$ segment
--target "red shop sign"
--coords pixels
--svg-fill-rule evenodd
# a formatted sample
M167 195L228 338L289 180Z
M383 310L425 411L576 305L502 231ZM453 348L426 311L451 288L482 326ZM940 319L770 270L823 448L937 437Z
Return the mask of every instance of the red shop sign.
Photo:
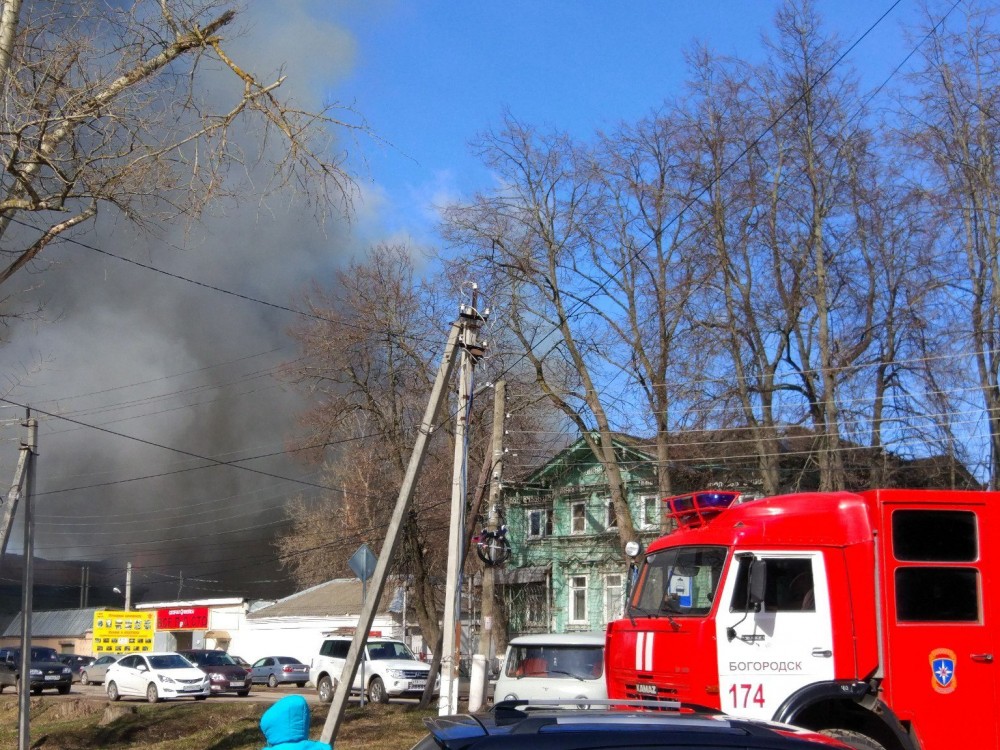
M174 608L157 609L157 630L196 630L208 628L208 607L178 607Z

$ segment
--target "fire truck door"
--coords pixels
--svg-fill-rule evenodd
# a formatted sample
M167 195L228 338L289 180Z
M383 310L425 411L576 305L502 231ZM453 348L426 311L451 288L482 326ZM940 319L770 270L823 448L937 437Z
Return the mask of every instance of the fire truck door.
M728 713L769 720L784 700L798 689L814 682L833 680L834 674L833 639L826 570L821 552L741 552L730 566L722 587L716 620L721 708ZM766 580L764 601L756 606L750 603L749 590L750 563L755 558L765 562Z

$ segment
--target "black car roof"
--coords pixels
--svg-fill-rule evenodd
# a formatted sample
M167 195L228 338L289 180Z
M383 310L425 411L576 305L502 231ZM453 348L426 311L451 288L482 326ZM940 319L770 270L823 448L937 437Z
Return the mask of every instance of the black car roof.
M660 748L701 746L787 750L817 748L818 744L804 735L796 737L794 728L729 716L715 711L669 704L668 710L651 710L637 706L636 702L587 700L584 705L602 704L601 709L558 707L556 702L534 701L502 701L488 713L446 716L424 720L437 746L447 750L515 748L523 746L524 740L513 735L532 735L531 747L549 750L581 750L585 748L618 748L637 747Z

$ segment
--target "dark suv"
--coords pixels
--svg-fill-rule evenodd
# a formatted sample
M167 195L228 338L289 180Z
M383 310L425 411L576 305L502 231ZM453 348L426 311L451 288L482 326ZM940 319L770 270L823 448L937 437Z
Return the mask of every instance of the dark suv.
M61 694L69 694L72 683L72 669L59 659L59 654L52 648L32 646L30 655L29 680L30 689L36 695L40 695L44 689L56 689ZM21 652L19 648L2 648L0 652L0 693L7 686L18 688L21 680Z
M221 650L205 649L179 651L179 653L198 667L209 676L212 694L228 692L234 692L240 696L247 696L250 692L252 684L252 677L250 672L239 664L227 653Z
M495 705L492 711L470 715L443 716L424 719L431 733L416 744L412 750L520 750L622 750L641 747L645 750L689 750L695 748L754 750L817 750L835 748L848 750L849 746L833 738L786 725L735 717L665 701L608 701L588 699L581 701L503 701Z

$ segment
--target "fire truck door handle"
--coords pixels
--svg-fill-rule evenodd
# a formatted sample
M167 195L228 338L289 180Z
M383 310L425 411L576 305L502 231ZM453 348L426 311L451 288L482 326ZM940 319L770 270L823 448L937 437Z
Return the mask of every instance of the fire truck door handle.
M994 659L993 654L989 653L974 653L969 656L973 661L985 663L992 663Z
M811 655L815 657L821 657L828 658L832 657L832 650L819 648L813 648Z

